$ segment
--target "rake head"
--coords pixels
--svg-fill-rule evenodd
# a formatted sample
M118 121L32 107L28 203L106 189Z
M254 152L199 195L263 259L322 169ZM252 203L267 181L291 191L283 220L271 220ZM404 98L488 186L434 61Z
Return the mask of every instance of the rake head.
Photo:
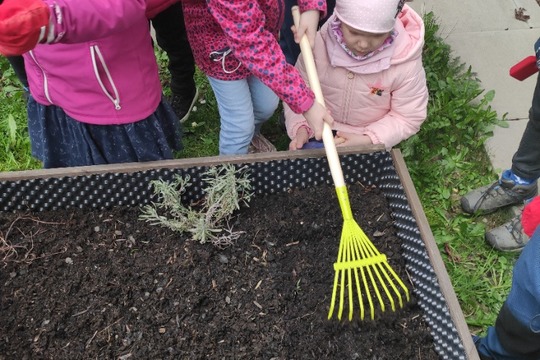
M370 316L373 321L375 314L375 298L383 312L387 309L385 304L390 304L392 311L396 310L396 300L401 309L404 303L402 293L404 293L406 300L409 301L409 293L408 289L388 263L385 255L380 253L355 221L349 218L344 221L337 260L334 264L335 273L332 297L328 318L332 318L339 288L339 304L336 317L341 321L345 303L345 294L347 290L347 301L349 308L349 322L353 318L355 302L357 298L360 314L360 319L364 320L366 303L369 307Z

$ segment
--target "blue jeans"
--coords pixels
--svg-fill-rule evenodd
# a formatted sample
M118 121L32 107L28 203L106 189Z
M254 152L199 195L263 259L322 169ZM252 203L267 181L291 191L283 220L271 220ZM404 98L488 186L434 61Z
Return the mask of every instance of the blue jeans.
M209 82L212 87L217 101L221 124L219 143L219 149L220 155L247 154L249 145L253 136L259 132L262 124L270 118L274 113L278 106L279 100L276 94L256 77L252 75L247 78L239 80L220 80L208 76Z

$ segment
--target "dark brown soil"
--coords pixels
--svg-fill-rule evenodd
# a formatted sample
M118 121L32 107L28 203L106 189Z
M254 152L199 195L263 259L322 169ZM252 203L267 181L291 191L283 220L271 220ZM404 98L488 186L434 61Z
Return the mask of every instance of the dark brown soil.
M223 249L189 240L185 235L138 220L140 210L135 208L118 208L111 211L70 210L33 214L0 214L0 359L347 359L391 360L438 359L431 336L414 297L398 312L377 312L376 321L347 321L327 320L334 275L333 264L336 258L343 221L332 187L316 187L256 198L234 218L233 229L245 232L233 246ZM355 219L380 251L388 255L388 262L411 289L400 253L400 240L396 237L386 200L378 189L352 185L349 190Z

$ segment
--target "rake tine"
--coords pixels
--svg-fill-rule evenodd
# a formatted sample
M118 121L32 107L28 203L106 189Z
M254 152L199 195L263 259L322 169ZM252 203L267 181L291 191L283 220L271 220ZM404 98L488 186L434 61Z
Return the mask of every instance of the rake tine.
M373 282L373 278L369 267L360 266L363 276L363 281L366 293L366 297L368 301L370 307L370 311L371 319L374 319L374 306L373 301L372 294L369 288L365 270L367 270L368 275ZM355 243L356 259L368 259L367 252L368 252L364 245L357 242ZM359 300L362 304L362 300L360 297ZM355 222L355 228L357 225ZM358 229L362 230L358 226ZM361 318L363 319L363 315Z
M388 263L385 263L386 268L389 273L393 276L394 280L398 283L403 290L406 295L406 300L409 301L410 297L408 289L402 281ZM389 278L389 276L387 272L384 272L385 276L387 276L389 282L394 289L395 293L399 296L400 307L403 307L403 303L401 294L397 288L394 284Z
M335 305L338 286L338 281L340 281L340 299L344 299L343 298L344 294L344 283L343 278L341 275L341 271L335 270L334 281L332 296L330 307L328 315L329 320L332 316ZM344 247L341 241L340 244L337 257L338 261L342 261L343 255L343 249ZM340 302L338 313L341 314L343 306L342 300ZM339 315L338 314L338 318L341 319Z
M353 315L354 309L353 290L353 286L350 286L353 284L352 279L352 269L349 268L347 271L348 277L348 284L349 306L349 319L351 320ZM351 261L352 259L351 242L347 241L348 254L347 261Z
M362 294L360 285L359 280L358 273L358 269L356 268L354 269L355 275L355 280L357 292L357 295L359 300L360 314L360 318L363 319L364 317L364 305L362 299ZM349 319L350 320L352 320L352 313Z

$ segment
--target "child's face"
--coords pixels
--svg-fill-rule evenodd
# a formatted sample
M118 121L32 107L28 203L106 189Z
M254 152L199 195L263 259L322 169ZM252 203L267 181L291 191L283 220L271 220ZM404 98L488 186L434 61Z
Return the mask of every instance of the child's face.
M390 34L390 32L379 34L371 33L355 29L344 23L341 23L341 28L343 35L343 39L348 48L357 56L364 56L369 53L376 50L381 47L386 39Z

